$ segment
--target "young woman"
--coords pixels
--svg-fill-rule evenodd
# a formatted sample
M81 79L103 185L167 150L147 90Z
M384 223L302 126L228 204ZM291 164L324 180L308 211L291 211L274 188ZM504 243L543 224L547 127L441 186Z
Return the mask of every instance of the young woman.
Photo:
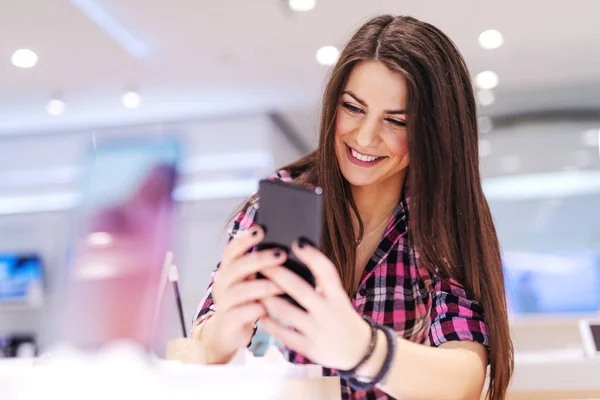
M492 399L503 399L512 373L513 353L510 339L499 246L489 207L483 194L479 170L476 107L469 74L462 56L449 38L433 26L409 17L382 16L372 19L359 29L346 46L331 74L324 93L319 149L280 171L275 178L324 188L325 216L322 252L301 241L291 249L309 268L317 279L316 290L282 266L287 254L276 250L247 253L263 238L263 230L254 223L260 199L251 198L234 222L230 241L199 310L192 335L206 345L211 363L224 363L251 340L256 320L285 347L288 360L298 363L312 362L322 365L326 375L342 375L342 399L384 399L390 396L405 399L479 399L489 365L488 396ZM295 299L305 311L278 297L283 291ZM257 271L270 279L266 280L251 279Z

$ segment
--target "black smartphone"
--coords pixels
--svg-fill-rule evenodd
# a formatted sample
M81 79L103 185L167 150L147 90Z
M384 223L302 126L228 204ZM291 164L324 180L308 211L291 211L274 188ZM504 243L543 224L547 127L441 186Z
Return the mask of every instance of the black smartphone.
M265 237L258 246L259 250L274 248L280 248L288 252L288 258L284 265L304 279L315 288L315 279L310 271L291 251L291 244L301 237L320 250L323 213L323 190L319 187L307 187L292 183L268 180L260 180L259 185L259 208L256 221L266 229ZM294 302L289 296L283 296Z

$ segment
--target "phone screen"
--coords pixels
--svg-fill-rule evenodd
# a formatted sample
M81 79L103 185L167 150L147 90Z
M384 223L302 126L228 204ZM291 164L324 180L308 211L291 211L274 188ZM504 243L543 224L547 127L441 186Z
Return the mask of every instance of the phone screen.
M176 184L179 147L176 142L132 142L110 144L100 147L88 157L82 191L82 201L76 213L76 232L73 245L73 256L68 276L66 321L64 334L70 343L85 347L98 347L115 340L133 340L145 346L151 346L153 320L162 264L170 243L172 227L172 192Z

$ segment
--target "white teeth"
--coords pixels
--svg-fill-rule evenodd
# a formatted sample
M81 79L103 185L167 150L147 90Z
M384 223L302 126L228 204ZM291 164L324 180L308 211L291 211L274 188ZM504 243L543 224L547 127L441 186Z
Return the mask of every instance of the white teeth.
M353 149L351 149L352 155L356 158L362 161L370 162L374 161L380 157L376 157L363 155L359 153Z

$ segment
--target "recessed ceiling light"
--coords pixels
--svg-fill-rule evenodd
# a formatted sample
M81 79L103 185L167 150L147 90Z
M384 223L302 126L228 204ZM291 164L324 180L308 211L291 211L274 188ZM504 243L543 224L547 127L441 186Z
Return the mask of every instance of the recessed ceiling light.
M130 91L125 93L124 93L122 97L122 103L124 107L130 109L134 109L139 107L141 102L141 97L138 92Z
M494 92L490 89L482 89L477 92L477 96L480 104L483 106L488 106L494 103L495 99L495 97Z
M479 143L479 157L483 158L489 156L491 153L491 143L487 140L480 140Z
M476 84L478 88L483 89L493 89L498 85L499 81L498 75L492 71L484 71L477 74L476 79Z
M479 37L479 43L481 47L487 50L490 50L498 48L503 44L503 37L501 33L497 30L491 29L492 30L487 30L481 33Z
M30 68L36 65L37 61L38 61L38 57L36 53L29 49L19 49L12 54L11 60L12 64L17 67L24 68Z
M302 12L303 11L308 11L313 10L316 4L316 0L288 0L288 4L291 10L296 11Z
M325 46L318 49L316 54L316 58L319 64L328 66L332 65L336 63L339 57L339 51L336 47L332 46Z
M49 114L53 116L59 116L63 114L65 112L66 106L65 102L59 99L51 99L47 104L46 108L48 113Z

